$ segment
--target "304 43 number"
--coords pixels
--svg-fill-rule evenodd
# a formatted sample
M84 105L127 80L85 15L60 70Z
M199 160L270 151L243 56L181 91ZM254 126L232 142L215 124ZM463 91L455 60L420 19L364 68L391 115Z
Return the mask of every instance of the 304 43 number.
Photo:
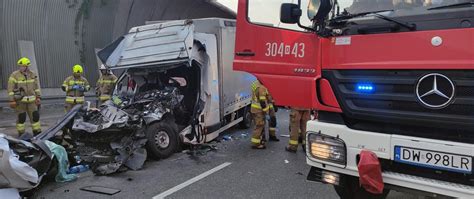
M275 43L266 43L266 51L265 56L270 57L276 57L293 56L296 58L304 58L305 54L305 44L303 43L294 43L292 46L291 44L277 43L273 42Z

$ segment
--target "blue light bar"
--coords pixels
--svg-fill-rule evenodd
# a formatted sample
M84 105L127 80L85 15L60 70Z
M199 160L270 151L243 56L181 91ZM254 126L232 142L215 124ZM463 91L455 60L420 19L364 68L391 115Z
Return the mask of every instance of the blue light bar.
M357 84L356 86L356 90L357 92L366 93L370 93L374 91L375 90L375 86L372 84Z

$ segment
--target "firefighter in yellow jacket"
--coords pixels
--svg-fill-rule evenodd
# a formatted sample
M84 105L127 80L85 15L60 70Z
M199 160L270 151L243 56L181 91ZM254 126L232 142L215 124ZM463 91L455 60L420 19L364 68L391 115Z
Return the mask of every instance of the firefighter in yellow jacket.
M117 81L117 77L109 70L102 64L100 68L101 75L96 84L96 93L99 99L99 105L103 103L108 100L110 100L113 93L114 86Z
M10 76L8 82L8 89L7 87L10 103L10 107L16 110L17 116L17 120L16 125L17 131L21 136L25 131L25 127L26 117L29 117L32 128L34 135L38 135L41 131L40 116L38 111L38 107L40 104L40 99L41 93L40 89L37 75L29 69L31 63L29 59L25 57L18 60L17 65L21 68L18 70L13 72Z
M310 111L309 109L292 107L291 109L290 116L290 137L289 144L286 148L287 151L295 153L297 152L299 142L298 141L299 135L301 132L303 142L302 144L303 150L305 150L306 134L306 123L310 120L311 116Z
M86 78L82 76L83 72L83 68L79 65L75 65L74 67L73 65L73 75L66 78L64 82L63 81L62 90L67 93L66 94L65 107L67 113L70 109L72 109L75 105L79 104L83 104L85 100L84 93L90 90L90 86L89 83Z
M257 149L264 149L266 148L264 140L262 140L262 136L264 132L265 122L267 116L271 110L270 108L271 104L271 98L266 87L261 84L258 80L257 80L252 83L251 89L252 91L252 98L251 111L253 118L255 122L255 128L253 132L252 139L251 137L252 148ZM275 128L273 128L273 135L270 130L270 140L274 141L278 140L274 134L275 132ZM276 127L276 117L274 126ZM269 125L272 126L274 125Z

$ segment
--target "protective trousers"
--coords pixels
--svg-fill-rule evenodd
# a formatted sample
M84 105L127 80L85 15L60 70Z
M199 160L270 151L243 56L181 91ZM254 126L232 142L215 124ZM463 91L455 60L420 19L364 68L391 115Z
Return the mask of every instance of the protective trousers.
M40 115L39 114L37 105L34 103L18 103L17 107L16 108L17 118L16 127L19 134L20 135L24 134L25 132L25 126L26 118L28 115L31 124L32 126L33 134L36 135L40 133L41 131Z
M276 136L276 126L277 128L276 114L274 108L270 108L269 111L270 120L269 123L269 136Z
M259 112L255 113L252 113L254 121L255 121L255 125L253 133L251 140L251 143L255 146L261 145L261 141L262 134L264 130L265 124L265 116L264 112Z
M111 97L110 96L104 97L105 96L101 96L99 97L98 106L100 106L106 102L107 101L111 99Z
M65 111L66 113L69 112L72 108L78 104L82 104L85 102L74 102L72 103L65 103Z
M290 116L290 126L291 130L290 134L289 147L293 150L297 150L298 146L298 141L300 131L301 132L303 140L303 146L305 145L306 131L306 124L310 119L310 111L308 110L299 110L291 109Z

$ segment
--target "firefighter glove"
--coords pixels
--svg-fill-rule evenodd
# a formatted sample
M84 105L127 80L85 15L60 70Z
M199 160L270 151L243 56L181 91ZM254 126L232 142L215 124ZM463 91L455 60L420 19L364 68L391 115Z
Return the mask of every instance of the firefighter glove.
M265 119L266 121L270 121L270 116L269 115L265 115Z
M72 90L79 90L81 86L77 85L73 85L72 88Z
M261 108L264 110L268 107L267 106L265 102L266 101L260 101Z
M85 87L83 86L78 86L78 89L77 90L81 92L84 92L85 91Z

